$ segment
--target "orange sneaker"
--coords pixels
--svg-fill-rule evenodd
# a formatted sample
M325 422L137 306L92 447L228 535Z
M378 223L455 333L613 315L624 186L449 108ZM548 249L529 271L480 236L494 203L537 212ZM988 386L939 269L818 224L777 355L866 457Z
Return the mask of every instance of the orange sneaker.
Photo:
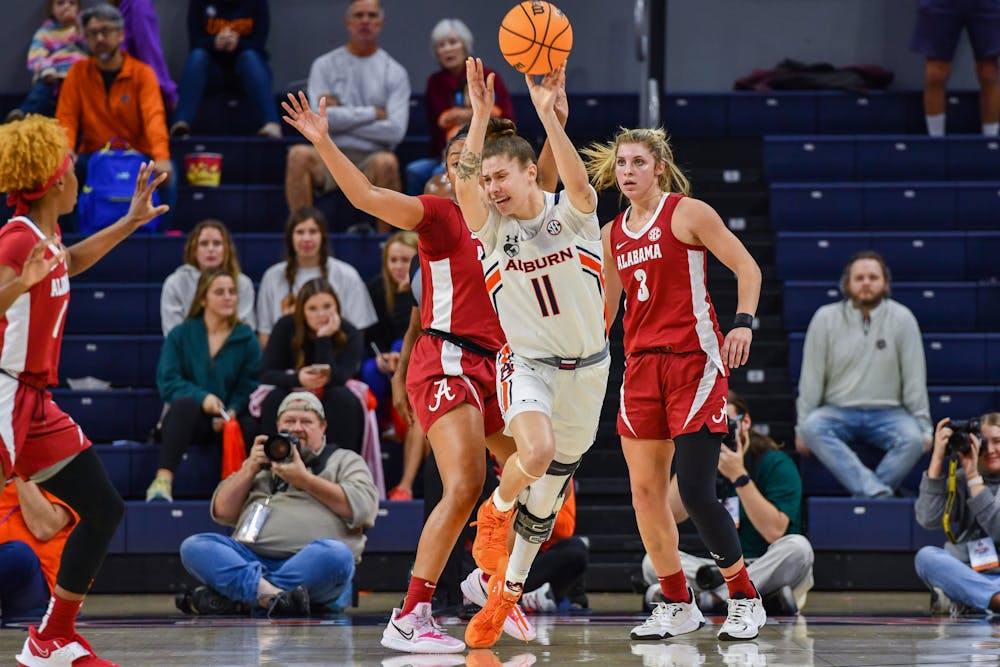
M502 512L495 507L492 494L480 505L477 514L477 519L469 525L476 526L477 530L472 549L473 557L477 566L486 573L490 575L503 570L498 570L498 563L502 557L505 561L508 556L507 545L507 537L511 521L517 508L516 503L508 512Z
M492 647L502 634L509 615L513 613L521 630L522 637L527 641L527 623L516 604L521 597L520 584L516 593L510 590L505 582L508 556L504 555L497 564L497 573L491 576L489 584L489 595L485 606L470 620L465 633L465 640L468 647L472 649Z

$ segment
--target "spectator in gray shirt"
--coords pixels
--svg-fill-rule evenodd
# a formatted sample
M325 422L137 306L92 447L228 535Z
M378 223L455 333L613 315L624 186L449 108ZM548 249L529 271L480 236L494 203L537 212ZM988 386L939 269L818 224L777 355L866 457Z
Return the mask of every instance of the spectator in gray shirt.
M890 497L930 444L932 433L926 384L926 366L920 329L910 309L889 298L891 274L882 257L873 251L861 251L850 259L841 277L842 301L821 307L812 318L806 334L797 404L796 447L803 456L813 452L847 490L857 497ZM886 453L874 472L864 465L850 445L858 442L882 449Z
M339 148L363 171L373 186L401 191L400 163L393 151L406 134L411 89L406 70L377 44L384 21L384 11L378 0L350 0L345 22L349 38L346 44L316 59L310 69L307 92L311 108L318 108L320 99L325 99L331 137ZM313 205L314 194L324 194L337 188L337 184L327 171L315 148L309 144L297 144L289 152L286 170L286 196L290 212ZM377 222L379 233L389 232L389 225L381 220Z

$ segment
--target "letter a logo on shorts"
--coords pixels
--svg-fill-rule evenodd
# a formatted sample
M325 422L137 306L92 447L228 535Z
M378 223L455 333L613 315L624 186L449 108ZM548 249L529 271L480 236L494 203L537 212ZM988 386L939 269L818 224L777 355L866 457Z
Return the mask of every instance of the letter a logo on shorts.
M428 409L432 412L436 412L440 407L443 398L450 402L455 400L456 396L452 392L448 384L448 378L444 378L434 383L437 387L437 390L434 396L435 400L433 405L428 406Z
M711 418L714 423L718 424L723 422L727 417L727 409L726 411L727 403L727 398L723 396L723 404L719 414Z

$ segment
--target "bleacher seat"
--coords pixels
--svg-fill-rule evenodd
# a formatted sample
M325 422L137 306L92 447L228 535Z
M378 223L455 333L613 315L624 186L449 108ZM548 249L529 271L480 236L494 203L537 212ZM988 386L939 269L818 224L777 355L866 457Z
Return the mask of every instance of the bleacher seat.
M708 137L728 135L728 96L724 94L710 93L696 93L694 94L668 94L664 96L661 105L661 112L666 131L672 136L678 137L687 136L701 136Z
M986 339L986 375L990 378L1000 378L1000 334L987 334ZM996 407L1000 410L1000 403Z
M948 173L952 178L980 179L993 177L1000 172L1000 141L996 138L978 137L949 137L947 144L947 154Z
M367 531L366 551L379 552L393 552L412 553L416 548L423 525L423 500L392 502L381 501L374 526Z
M972 418L988 412L996 411L1000 405L997 394L997 388L993 386L984 386L932 386L928 388L931 416L934 423L945 417L960 419Z
M190 188L182 185L179 189L176 208L172 220L172 226L186 233L199 221L208 218L214 218L224 221L232 232L246 232L244 221L246 213L245 208L245 185L224 185L214 188Z
M965 236L961 233L935 232L922 232L873 233L870 238L871 248L881 254L890 268L894 280L944 280L959 281L971 277L967 269Z
M934 230L953 228L949 222L955 220L955 189L952 183L921 182L919 183L866 183L861 187L864 204L864 220L872 229L893 230Z
M930 140L926 137L892 136L868 137L856 141L857 170L856 175L859 181L914 180L920 181L944 179L948 177L946 152L947 148L946 142Z
M956 182L955 187L956 200L955 205L956 222L963 228L972 229L996 230L1000 228L1000 183L974 182Z
M766 136L764 142L764 162L765 176L768 182L831 181L853 179L856 173L856 147L852 137L829 137L808 135L810 136Z
M64 336L59 371L61 384L65 384L65 379L93 376L110 382L113 387L149 387L155 384L155 362L162 344L162 337L158 335L95 335L73 334ZM150 368L144 362L144 355L154 358L152 375L148 372Z
M850 498L809 497L807 501L808 523L808 537L815 551L911 551L913 543L913 498L895 498L874 500Z
M132 554L155 553L177 553L183 540L193 534L207 532L221 534L229 534L229 529L216 523L211 519L208 500L182 500L169 503L149 503L138 501L126 501L126 552Z
M71 415L93 442L108 442L119 439L124 439L140 441L145 439L158 418L162 404L156 391L152 389L118 389L87 391L77 391L66 389L52 389L53 396L62 409Z
M862 189L857 185L840 183L811 183L807 184L789 183L779 183L770 185L770 215L772 227L777 231L836 230L864 230L870 227L864 217L864 202Z
M776 234L775 251L775 262L776 276L781 280L811 280L837 278L852 255L860 250L871 248L871 235L864 232L796 232L783 231ZM895 272L895 267L890 265Z
M82 282L73 284L73 292L68 309L65 330L71 334L137 334L154 333L159 330L159 295L161 283L92 283Z
M801 134L818 132L817 119L818 97L815 92L783 91L762 93L746 92L738 92L731 95L729 102L729 134L739 136L774 133Z
M867 94L845 93L830 93L817 95L817 131L823 133L878 134L920 131L915 126L924 120L911 96L894 92L875 91Z

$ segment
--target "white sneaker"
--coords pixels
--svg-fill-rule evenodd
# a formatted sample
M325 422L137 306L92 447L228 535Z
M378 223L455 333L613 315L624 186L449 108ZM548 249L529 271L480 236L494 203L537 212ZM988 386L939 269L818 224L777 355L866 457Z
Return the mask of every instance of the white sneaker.
M759 635L759 630L766 622L767 617L760 596L754 598L727 599L728 610L727 617L717 636L719 640L749 640L754 639Z
M467 604L474 604L481 607L485 606L488 598L488 579L483 581L483 573L480 568L476 568L461 582L460 587ZM534 641L536 637L536 632L533 624L525 616L520 605L516 604L504 621L504 632L513 638L524 641Z
M757 644L748 642L728 645L724 650L722 647L717 647L719 653L722 658L724 664L730 667L765 667L767 663L766 656L760 654Z
M551 588L550 583L546 582L536 590L523 594L520 603L524 611L530 613L553 613L558 611L558 604L554 598Z
M644 667L697 667L706 663L706 656L695 647L684 643L677 642L675 643L648 643L631 645L631 654L642 657Z
M403 616L400 615L401 609L393 609L391 616L382 636L381 643L384 647L404 652L433 654L456 653L464 651L466 647L463 642L446 634L434 620L431 614L431 603L425 602L416 605L413 611Z
M693 592L688 588L689 595L692 601L687 603L675 602L659 602L645 622L633 628L630 635L633 640L659 640L684 634L697 630L705 624L705 620L701 612L694 602Z
M423 655L399 655L382 659L381 663L381 667L458 667L466 664L465 656L451 654L425 654Z

